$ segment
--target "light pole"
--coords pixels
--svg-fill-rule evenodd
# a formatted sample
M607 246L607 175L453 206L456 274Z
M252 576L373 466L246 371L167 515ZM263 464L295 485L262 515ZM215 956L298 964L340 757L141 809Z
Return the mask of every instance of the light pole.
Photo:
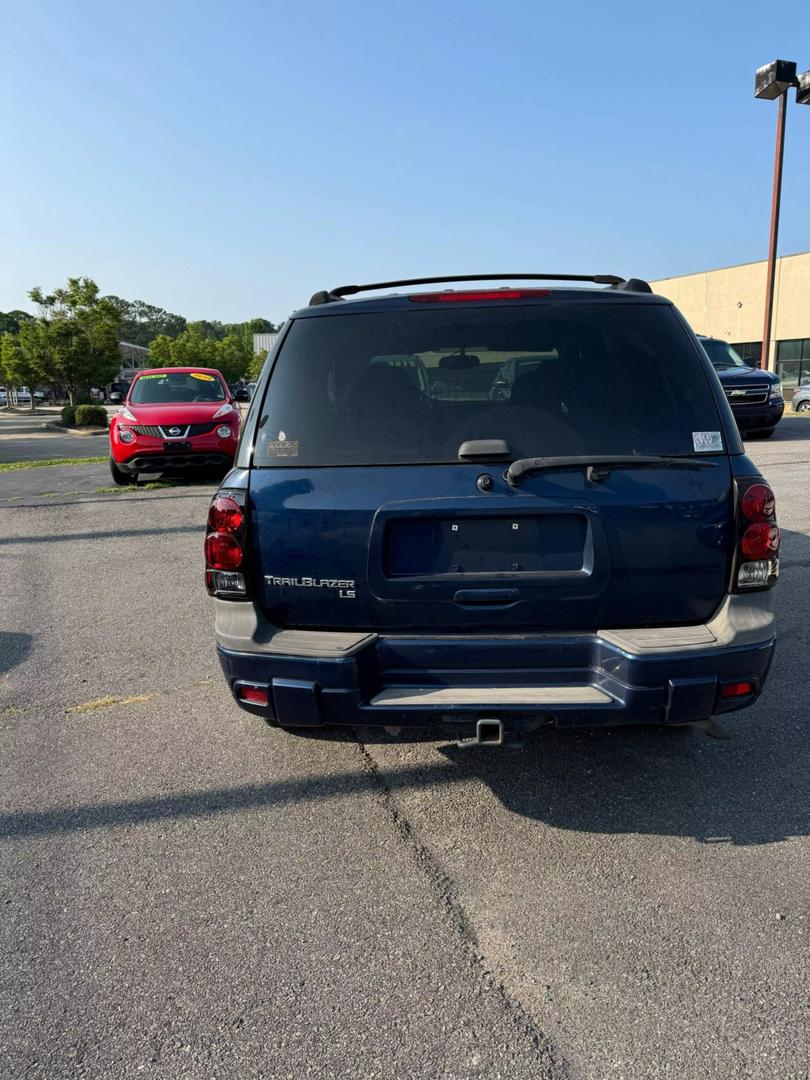
M776 254L777 250L786 118L787 93L790 87L797 86L796 99L798 104L810 104L810 70L797 77L795 61L776 60L756 70L755 78L755 97L768 100L779 99L771 213L763 336L760 366L767 369L769 363L772 325Z

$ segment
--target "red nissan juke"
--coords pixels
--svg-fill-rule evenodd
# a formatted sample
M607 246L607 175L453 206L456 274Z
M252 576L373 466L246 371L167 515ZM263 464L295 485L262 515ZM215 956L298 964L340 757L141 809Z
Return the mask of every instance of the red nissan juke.
M139 373L132 383L123 406L113 417L110 424L110 467L114 483L125 485L136 481L139 473L178 473L203 468L224 472L232 465L239 436L240 415L222 375L215 369L178 367L146 370Z

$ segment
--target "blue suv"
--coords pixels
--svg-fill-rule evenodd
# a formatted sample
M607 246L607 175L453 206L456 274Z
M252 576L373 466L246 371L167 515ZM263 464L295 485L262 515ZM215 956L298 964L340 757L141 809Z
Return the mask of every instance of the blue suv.
M279 727L300 732L329 724L432 727L439 736L491 744L548 725L699 724L712 731L712 716L754 703L764 684L775 646L770 590L779 576L779 538L773 494L744 451L725 393L706 353L678 311L641 281L605 276L504 275L509 286L447 288L445 282L493 281L491 276L412 280L343 287L317 294L288 320L263 368L243 430L235 465L211 503L205 544L207 589L214 599L217 650L236 703ZM378 295L384 289L426 285L434 289ZM493 386L508 361L516 376Z

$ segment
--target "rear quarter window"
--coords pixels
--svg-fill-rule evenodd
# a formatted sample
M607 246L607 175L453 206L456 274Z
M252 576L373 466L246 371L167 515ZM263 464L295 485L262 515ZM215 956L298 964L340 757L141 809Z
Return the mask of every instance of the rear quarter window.
M471 439L505 439L515 457L581 454L693 454L700 443L699 432L717 434L724 445L723 426L709 381L687 332L668 304L552 303L539 304L452 305L300 318L292 322L275 361L254 437L254 466L303 466L456 463L460 444Z

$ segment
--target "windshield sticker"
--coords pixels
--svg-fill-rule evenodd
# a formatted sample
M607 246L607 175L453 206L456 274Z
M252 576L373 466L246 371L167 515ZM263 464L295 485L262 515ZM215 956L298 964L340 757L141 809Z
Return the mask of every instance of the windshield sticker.
M268 440L266 444L266 454L277 457L296 457L299 453L299 444L298 440L289 440L286 434L283 430L278 433L277 439L273 440Z
M723 442L721 432L704 431L706 432L692 432L693 443L693 447L696 452L723 452Z
M139 380L156 379L164 379L168 376L162 373L158 373L154 374L144 374L139 376Z
M191 372L191 377L199 380L212 382L216 381L214 376L202 373L196 372Z

